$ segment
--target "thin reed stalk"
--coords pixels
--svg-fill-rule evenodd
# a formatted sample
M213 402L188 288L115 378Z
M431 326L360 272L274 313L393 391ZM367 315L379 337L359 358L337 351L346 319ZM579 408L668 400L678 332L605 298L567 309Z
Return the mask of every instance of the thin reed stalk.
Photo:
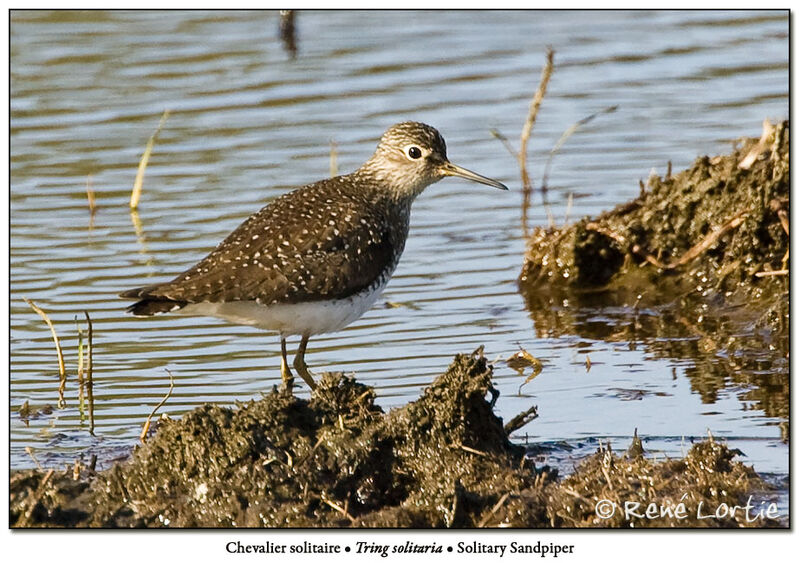
M553 69L554 50L548 46L546 53L546 63L542 70L539 86L529 106L529 111L520 136L520 149L517 155L523 187L522 225L524 234L528 236L528 212L530 205L531 194L533 189L527 169L527 146L542 102L544 98ZM545 205L550 225L554 223L549 206Z
M86 389L88 401L88 406L90 426L89 431L91 435L94 435L95 426L94 411L93 376L93 326L88 312L84 311L88 327L87 332L87 350Z
M83 333L76 317L75 319L76 323L78 338L78 368L77 372L78 376L79 392L79 412L81 421L85 420L85 402L84 393L85 389L84 372L84 352Z
M145 150L140 160L131 195L130 202L130 209L137 209L141 194L144 176L154 144L166 120L169 117L170 111L168 109L164 111L156 130L149 139L146 145Z
M64 408L66 404L64 397L64 392L66 384L66 373L62 349L56 331L52 322L46 313L32 301L23 297L23 299L46 323L50 329L56 348L58 361L60 382L58 390L59 399L58 404L59 408Z
M151 425L151 420L158 410L160 408L164 405L171 396L174 389L174 378L172 373L170 370L166 370L170 379L170 385L167 393L147 417L140 435L140 441L144 444L146 437Z

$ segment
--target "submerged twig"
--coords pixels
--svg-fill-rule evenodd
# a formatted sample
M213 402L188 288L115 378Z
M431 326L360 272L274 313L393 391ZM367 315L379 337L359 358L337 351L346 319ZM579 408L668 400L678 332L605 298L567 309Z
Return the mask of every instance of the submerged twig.
M137 209L142 189L144 175L154 144L157 137L170 113L168 109L163 113L155 132L150 137L146 145L145 150L140 160L132 191L129 205L131 209Z
M287 9L289 10L280 10L279 31L279 35L282 41L284 48L289 54L290 58L294 59L297 53L296 27L295 24L295 10Z
M170 370L166 370L169 375L170 383L169 389L167 393L160 402L159 402L148 416L144 424L140 437L140 441L144 443L151 424L151 420L160 407L164 405L171 396L174 388L174 378L172 373Z
M66 384L66 374L62 348L53 324L47 314L32 301L23 297L23 299L46 323L50 329L56 348L58 361L60 382L58 391L59 397L58 404L59 408L63 408L66 404L64 397L64 392Z

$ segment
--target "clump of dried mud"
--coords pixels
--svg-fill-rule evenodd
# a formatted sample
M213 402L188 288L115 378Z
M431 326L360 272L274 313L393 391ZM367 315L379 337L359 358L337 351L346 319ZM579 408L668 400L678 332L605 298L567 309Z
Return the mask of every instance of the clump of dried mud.
M733 460L739 451L730 449L712 439L693 445L684 458L657 462L645 456L637 437L625 456L617 456L603 448L581 464L577 471L553 488L549 500L554 520L562 527L669 527L692 528L777 527L786 525L778 516L777 504L770 508L768 488L753 469Z
M690 492L692 498L743 502L744 494L770 488L749 469L731 459L734 453L720 444L696 445L686 459L657 463L638 457L630 461L601 451L561 483L552 470L534 467L522 448L509 442L501 420L493 414L490 400L492 368L480 352L457 356L448 369L414 402L385 414L374 403L374 390L340 374L326 374L309 401L278 390L233 409L206 405L178 419L162 422L154 436L135 450L130 459L102 472L21 470L12 474L10 520L12 527L456 527L553 527L630 525L593 516L595 503L602 498L658 498L662 495ZM776 525L771 520L750 523L734 518L706 521L702 525ZM661 526L677 525L664 519Z
M789 124L785 122L767 127L761 139L744 139L730 155L698 158L688 170L663 178L652 176L640 197L593 219L587 218L562 229L536 229L530 238L519 281L525 293L564 291L584 293L623 290L661 296L662 301L691 295L711 300L721 298L731 302L745 302L760 309L763 323L780 329L781 320L788 312L788 276L773 274L788 269L789 143Z

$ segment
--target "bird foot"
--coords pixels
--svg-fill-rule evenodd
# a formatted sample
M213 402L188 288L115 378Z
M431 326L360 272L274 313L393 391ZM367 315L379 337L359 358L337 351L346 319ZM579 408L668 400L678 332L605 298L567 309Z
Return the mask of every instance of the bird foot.
M314 381L312 373L308 369L307 365L301 359L299 362L297 357L293 364L295 369L300 376L306 383L310 387L312 391L316 389L316 384Z
M281 389L291 394L294 384L294 377L286 362L282 361L281 363L281 367L282 385Z

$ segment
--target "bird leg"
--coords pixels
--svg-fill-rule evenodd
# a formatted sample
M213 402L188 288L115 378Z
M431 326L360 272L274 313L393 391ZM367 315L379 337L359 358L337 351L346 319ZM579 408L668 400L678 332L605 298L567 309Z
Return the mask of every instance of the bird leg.
M313 390L317 387L310 372L304 360L307 344L309 339L309 335L303 335L296 354L293 364L294 368L302 378L309 386Z
M294 378L288 364L286 348L286 339L281 336L281 374L284 386L287 390L291 391L292 385L293 387Z

